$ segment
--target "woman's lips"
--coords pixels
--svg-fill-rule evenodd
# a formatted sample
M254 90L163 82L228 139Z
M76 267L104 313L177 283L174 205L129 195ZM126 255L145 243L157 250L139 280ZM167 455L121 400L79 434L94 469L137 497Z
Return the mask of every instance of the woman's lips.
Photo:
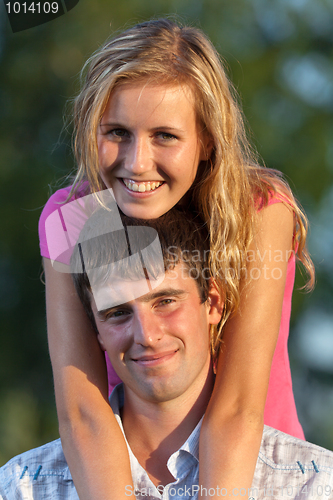
M154 191L160 187L164 182L165 181L150 181L138 182L131 179L129 179L123 178L122 180L123 184L127 187L127 189L133 192L145 193L146 192Z

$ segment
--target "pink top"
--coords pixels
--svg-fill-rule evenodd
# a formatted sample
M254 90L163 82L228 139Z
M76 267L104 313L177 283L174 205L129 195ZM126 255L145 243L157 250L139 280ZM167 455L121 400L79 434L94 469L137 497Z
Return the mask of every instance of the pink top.
M298 419L292 386L292 382L289 357L288 352L288 341L293 289L294 288L296 260L294 251L292 252L288 262L285 288L283 302L281 320L278 338L273 358L264 415L264 422L265 424L301 439L305 439L303 430ZM282 200L275 196L269 200L268 205L282 202Z
M292 383L288 351L288 342L292 295L295 277L295 256L293 252L288 263L280 329L272 364L267 397L264 414L264 423L274 428L304 440L304 434L298 419L292 387ZM43 209L39 222L39 232L41 256L54 259L54 255L50 256L48 242L50 242L50 232L52 236L52 246L58 241L58 249L56 253L60 256L59 260L68 264L68 254L71 250L73 243L67 235L66 218L64 213L66 210L64 202L67 198L71 187L66 187L55 192L50 198ZM109 359L106 354L109 388L110 392L120 380L113 368ZM282 201L276 197L269 201L269 205ZM51 214L54 215L48 219ZM60 241L66 242L61 244Z

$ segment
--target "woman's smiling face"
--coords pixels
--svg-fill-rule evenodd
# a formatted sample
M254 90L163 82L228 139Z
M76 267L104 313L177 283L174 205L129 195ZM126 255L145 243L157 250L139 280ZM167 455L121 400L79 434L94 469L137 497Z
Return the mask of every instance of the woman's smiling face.
M112 188L118 205L126 215L144 219L157 218L168 211L182 199L193 183L200 161L207 158L206 154L208 143L199 132L194 106L194 96L189 87L177 85L149 84L142 82L120 85L112 92L98 129L97 137L100 175L107 188Z

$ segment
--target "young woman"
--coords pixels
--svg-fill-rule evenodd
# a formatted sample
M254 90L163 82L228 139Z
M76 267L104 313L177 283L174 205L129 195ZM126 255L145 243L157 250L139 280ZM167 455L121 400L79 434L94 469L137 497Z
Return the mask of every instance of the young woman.
M41 248L45 266L47 315L50 354L53 368L60 432L66 457L80 498L105 500L125 498L125 485L131 484L131 475L125 442L109 407L106 371L103 356L68 275L54 270L45 235L45 222L49 214L71 200L112 187L118 207L127 215L145 219L158 217L177 204L185 204L204 218L210 230L211 270L225 298L226 306L219 339L222 344L218 358L215 388L203 422L200 439L200 483L205 487L233 489L250 488L260 445L263 423L302 438L303 432L298 421L292 390L287 344L296 255L310 273L309 287L313 282L313 267L305 247L307 223L288 186L277 172L259 166L246 138L243 121L234 90L224 71L217 52L202 32L192 27L182 27L164 18L139 24L108 41L87 61L85 80L74 106L74 147L78 170L73 186L57 191L48 201L40 221Z

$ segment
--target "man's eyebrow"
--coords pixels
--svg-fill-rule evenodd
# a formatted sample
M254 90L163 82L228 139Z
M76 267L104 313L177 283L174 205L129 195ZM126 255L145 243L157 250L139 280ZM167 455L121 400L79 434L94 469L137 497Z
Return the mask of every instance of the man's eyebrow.
M166 296L173 296L171 297L187 294L189 293L185 290L181 289L167 288L168 289L163 289L159 291L146 294L143 296L138 298L137 300L145 303Z
M169 297L173 297L188 294L187 290L180 289L169 288L158 291L146 294L135 300L146 303L155 300L159 298L168 296ZM123 307L127 306L128 303L123 303L112 307L97 311L97 316L100 318L104 318L110 311L119 309Z

